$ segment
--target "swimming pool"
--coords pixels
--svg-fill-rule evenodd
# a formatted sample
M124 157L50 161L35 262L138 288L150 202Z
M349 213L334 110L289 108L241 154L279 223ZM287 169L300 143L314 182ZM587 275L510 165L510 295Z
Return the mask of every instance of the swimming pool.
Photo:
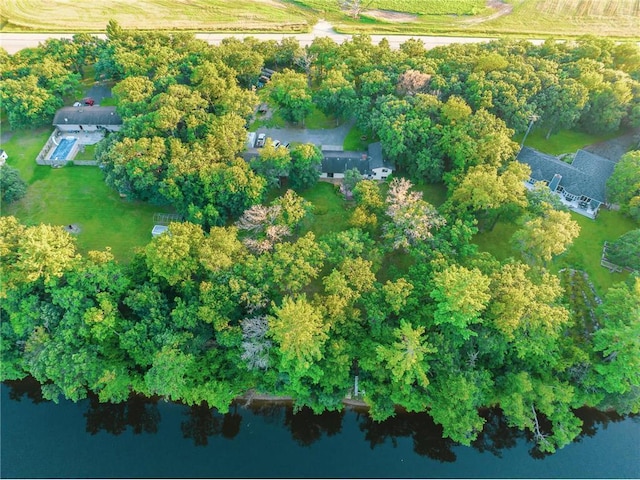
M69 156L71 151L77 140L77 138L73 137L67 137L60 140L60 142L50 157L50 160L59 161L66 160Z

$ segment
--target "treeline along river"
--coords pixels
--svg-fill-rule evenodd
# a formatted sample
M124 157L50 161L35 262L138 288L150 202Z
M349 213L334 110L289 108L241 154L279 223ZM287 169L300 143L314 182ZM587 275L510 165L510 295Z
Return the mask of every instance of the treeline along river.
M142 397L133 397L127 403L109 404L90 399L75 403L64 400L57 404L42 399L37 382L27 380L3 383L1 389L2 438L1 473L3 478L46 477L353 477L445 477L632 478L640 476L640 416L621 417L615 414L585 409L577 412L584 423L582 433L575 442L552 455L540 454L526 432L508 427L497 409L482 412L487 421L483 432L469 449L442 437L442 430L425 414L401 414L381 423L373 422L366 413L352 410L314 415L306 409L294 414L290 406L255 402L248 406L235 405L226 416L206 407L190 407Z

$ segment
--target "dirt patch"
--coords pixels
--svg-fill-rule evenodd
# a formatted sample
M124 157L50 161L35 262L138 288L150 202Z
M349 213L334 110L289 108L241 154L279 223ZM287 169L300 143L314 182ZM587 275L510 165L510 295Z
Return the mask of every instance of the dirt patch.
M619 160L622 155L635 148L640 148L640 129L639 129L613 139L601 142L586 147L583 149L615 162Z
M476 17L466 20L465 23L474 25L490 21L500 17L511 13L513 9L513 5L505 3L501 0L487 0L487 7L496 11L489 15L480 17Z
M412 22L417 20L418 15L401 12L386 10L381 10L378 9L374 10L367 10L362 12L362 15L373 18L377 20L399 23L407 23Z

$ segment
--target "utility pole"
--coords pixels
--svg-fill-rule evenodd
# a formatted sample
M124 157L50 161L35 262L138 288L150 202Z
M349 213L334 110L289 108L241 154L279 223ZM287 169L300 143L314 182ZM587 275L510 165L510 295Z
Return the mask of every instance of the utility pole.
M524 146L524 144L529 133L533 125L539 118L540 117L536 114L532 114L529 116L530 122L523 138L520 147L520 152Z

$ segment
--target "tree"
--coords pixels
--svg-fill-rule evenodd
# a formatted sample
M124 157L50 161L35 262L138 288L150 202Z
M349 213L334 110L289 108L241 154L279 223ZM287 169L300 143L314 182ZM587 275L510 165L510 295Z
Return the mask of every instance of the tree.
M433 230L440 228L446 223L445 219L439 215L436 209L421 198L422 194L418 192L410 192L411 184L407 179L394 178L390 185L386 201L388 207L386 213L392 220L385 226L385 235L392 243L394 249L403 248L407 249L411 246L433 238Z
M416 70L408 69L398 77L397 91L401 96L408 95L414 95L418 93L425 92L427 89L432 76L428 74Z
M347 118L352 115L354 103L356 99L356 93L352 82L346 79L342 71L335 69L328 72L322 82L319 88L315 91L313 96L315 104L327 115L333 115L337 118Z
M61 277L66 271L72 269L80 257L76 252L75 239L60 226L53 226L44 224L28 227L21 226L14 217L0 217L0 234L3 242L1 254L10 262L6 281L31 282L41 279L48 282L57 277Z
M311 111L313 106L311 94L307 84L306 76L289 69L285 69L281 72L277 72L273 74L271 80L265 88L271 98L280 109L282 115L286 120L297 123L303 122L306 117Z
M414 386L425 388L429 385L428 374L430 354L437 352L425 337L425 327L421 326L413 328L411 324L403 319L398 328L394 329L393 334L395 341L390 345L379 345L376 349L377 358L386 368L390 374L394 390L397 389L405 395L412 390ZM398 396L392 392L392 397Z
M602 321L602 327L594 333L594 350L603 356L594 367L598 375L598 385L609 393L622 394L632 390L636 391L633 411L640 411L640 398L637 394L637 390L640 383L640 278L636 277L630 279L629 283L619 283L610 288L603 303L598 310L599 317Z
M529 178L530 168L526 165L515 161L509 163L504 171L500 171L495 166L481 165L471 167L461 181L454 185L450 200L455 205L475 211L487 212L490 210L497 209L507 204L511 203L516 205L525 206L526 202L524 181Z
M170 285L191 281L193 276L200 267L198 251L205 241L205 237L201 227L188 222L174 222L169 225L168 234L158 236L145 247L145 255L148 269L151 274L158 279L162 278Z
M119 193L128 195L135 199L160 202L163 198L160 192L161 180L166 174L166 157L167 151L164 139L156 136L150 138L144 137L137 140L132 138L124 138L111 144L99 157L99 161L103 165L107 184L116 189Z
M293 234L302 220L311 209L311 204L289 189L284 195L274 200L270 207L255 205L244 212L237 223L239 229L250 233L243 241L246 246L255 253L262 253L272 250L276 243Z
M530 274L531 268L521 263L507 263L492 275L491 298L486 315L507 340L513 341L519 358L529 357L533 365L535 357L542 358L549 354L555 338L559 335L562 327L569 319L569 312L559 303L562 291L558 278L545 272L536 278Z
M347 192L352 192L356 186L363 178L362 174L360 172L357 168L353 168L344 172L343 185Z
M38 78L34 75L29 75L19 79L8 78L3 80L0 86L0 99L12 129L27 127L28 128L40 126L51 122L56 111L63 106L63 100L39 85Z
M112 92L117 101L117 107L118 111L123 118L126 118L146 113L149 107L149 103L155 92L155 87L152 81L145 77L132 76L126 78L119 82L113 87Z
M620 205L622 211L628 214L637 220L640 220L640 150L634 150L623 155L615 167L613 173L607 182L607 196L609 201Z
M0 189L2 196L2 203L9 204L18 200L26 195L27 189L27 185L20 176L18 170L6 164L0 166Z
M430 294L436 303L436 310L434 314L434 323L444 325L449 325L454 328L453 332L466 340L471 336L477 334L468 328L473 324L481 321L480 316L487 306L491 297L489 288L491 280L477 268L471 269L455 265L451 265L445 269L434 274L433 281L435 288Z
M624 234L608 246L606 254L608 260L617 265L640 271L640 229L635 229Z
M289 184L293 190L300 191L310 188L317 183L320 173L320 168L323 157L321 150L314 144L309 143L297 145L290 151L291 161L289 172Z
M280 177L288 176L291 164L291 156L289 150L282 145L275 147L271 139L268 138L264 147L260 151L259 155L251 161L251 166L254 171L265 178L270 186L278 186L280 183Z
M268 318L265 316L256 316L241 320L243 336L241 359L245 361L249 370L254 370L258 369L263 370L267 369L269 365L269 351L272 346L272 342L266 338L268 330Z
M541 260L545 264L551 260L553 256L561 254L572 244L574 239L578 237L580 230L579 224L573 220L568 212L550 209L542 216L536 217L527 221L522 228L513 235L513 241L523 254L530 262L535 263Z
M533 188L526 191L526 195L528 203L527 209L534 215L543 215L551 209L562 211L566 211L567 207L562 202L559 196L550 190L544 182L536 182L533 186Z
M272 305L272 314L268 318L268 324L269 328L268 335L276 341L282 354L284 364L288 366L294 366L303 370L307 369L313 361L322 358L322 348L328 337L326 333L327 329L320 310L309 302L303 294L295 297L285 296L280 306Z

